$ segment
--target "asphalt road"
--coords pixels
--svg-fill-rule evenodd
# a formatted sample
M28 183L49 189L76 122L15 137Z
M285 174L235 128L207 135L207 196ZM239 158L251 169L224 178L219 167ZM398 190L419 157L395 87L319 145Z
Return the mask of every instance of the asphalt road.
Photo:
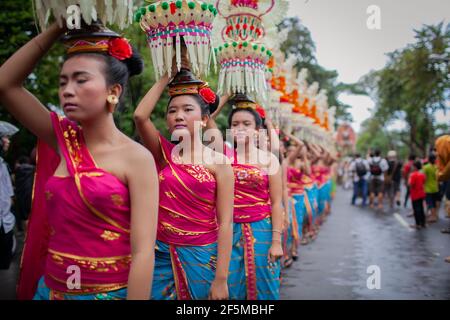
M450 219L446 218L442 207L439 221L422 230L417 231L408 226L414 223L414 217L406 217L412 209L395 208L391 210L385 206L385 212L350 205L351 191L339 189L332 207L332 213L323 225L315 241L299 248L299 259L290 268L285 270L281 292L282 299L413 299L450 299L450 264L444 261L445 257L450 256L450 235L441 233L440 230L450 226Z
M417 232L408 226L414 222L413 217L406 217L411 209L398 209L381 212L350 205L351 192L339 188L332 206L332 213L322 227L316 240L309 244L299 248L299 259L290 268L283 271L283 282L281 290L281 299L335 299L450 299L450 264L444 261L445 257L450 255L450 235L441 233L440 230L450 226L450 219L446 218L441 207L439 222ZM9 270L0 270L0 300L15 298L15 288L20 258L18 253ZM18 235L18 245L20 250L23 237ZM370 276L369 283L376 288L369 289L367 283Z

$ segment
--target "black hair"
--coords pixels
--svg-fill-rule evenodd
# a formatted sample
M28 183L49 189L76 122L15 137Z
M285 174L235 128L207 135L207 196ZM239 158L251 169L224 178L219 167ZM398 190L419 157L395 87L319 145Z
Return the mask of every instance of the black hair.
M3 139L2 140L3 136L0 136L0 157L4 157L5 156L5 152L3 146L4 146Z
M214 102L210 104L204 101L204 99L198 94L185 94L194 98L199 105L201 110L201 115L203 116L208 115L208 116L212 114L218 107L220 100L219 96L215 93L216 98ZM170 97L168 104L169 107L171 101L172 101L175 96L174 97Z
M288 140L284 140L283 143L286 150L291 146L293 145L290 139Z
M130 77L142 73L144 66L143 60L140 55L138 51L132 46L132 55L129 59L120 60L116 58L106 54L91 52L78 52L73 54L69 54L66 58L65 61L75 56L83 55L86 56L90 56L102 60L105 64L104 73L107 85L110 86L116 84L120 84L122 88L122 93L119 100L123 97L126 91L128 81Z
M27 156L21 155L23 156L19 156L18 160L17 158L17 163L20 164L29 164L30 162L30 158Z
M357 153L353 156L356 158L360 158L361 156L361 154Z
M263 123L262 120L262 119L258 112L251 108L236 108L231 111L228 118L228 124L230 128L231 126L232 119L235 113L243 111L248 112L254 117L256 126L256 129L260 129L261 128Z
M381 155L381 151L378 149L377 148L374 152L374 154L377 158L378 157Z
M414 166L417 170L421 170L422 168L422 164L420 160L418 160L414 162Z
M408 158L408 159L412 161L416 159L416 155L414 154L410 154Z
M432 153L432 154L429 155L428 160L430 163L434 164L436 160L436 155Z

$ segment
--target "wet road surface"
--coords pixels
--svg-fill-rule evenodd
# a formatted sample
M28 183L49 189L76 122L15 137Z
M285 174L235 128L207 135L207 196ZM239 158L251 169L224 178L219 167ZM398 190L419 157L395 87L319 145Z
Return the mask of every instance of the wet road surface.
M406 217L412 210L403 208L389 209L385 206L385 212L350 205L351 192L339 188L332 207L332 213L322 227L315 241L305 246L299 246L299 259L290 268L285 270L281 292L281 299L450 299L450 264L444 261L445 257L450 255L450 235L441 233L440 230L450 226L450 219L446 218L441 205L439 222L430 225L425 229L417 231L408 226L414 223L414 217ZM379 267L379 279L380 289L369 289L367 284L369 276L369 286L374 285L374 269L367 268L374 265Z
M299 247L299 259L290 268L283 271L283 284L281 290L281 299L446 299L450 299L450 264L444 261L445 257L450 255L450 235L441 233L440 230L450 226L450 219L445 218L443 208L441 208L439 221L420 231L415 231L408 226L415 220L407 215L412 209L398 209L382 212L350 205L351 192L339 188L332 206L332 213L322 226L317 239L308 245ZM17 254L9 270L0 270L0 299L15 299L15 288L20 258ZM373 271L367 272L367 268L372 265L378 266L380 273L380 289L367 289L367 279L374 276ZM23 236L18 236L18 244L20 249Z

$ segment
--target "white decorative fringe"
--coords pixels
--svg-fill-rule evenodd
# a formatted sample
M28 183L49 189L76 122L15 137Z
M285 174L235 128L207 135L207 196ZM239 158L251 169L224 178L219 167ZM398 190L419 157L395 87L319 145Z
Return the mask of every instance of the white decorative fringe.
M124 29L133 22L133 0L33 0L35 3L35 8L41 30L45 30L48 25L50 16L53 16L61 26L66 21L67 15L67 8L71 5L79 5L82 19L89 25L93 22L99 19L105 24L117 24L120 29Z
M210 2L195 0L195 9L189 9L187 0L182 0L182 7L177 9L176 14L167 14L161 7L162 1L155 2L156 10L153 12L146 11L140 19L141 28L146 32L149 45L152 55L153 63L158 66L155 70L157 79L168 72L171 73L173 54L175 53L176 66L179 72L181 68L181 42L183 39L187 49L187 53L190 64L191 70L196 76L207 76L209 72L210 63L215 64L216 60L214 53L211 40L211 24L214 19L214 14L208 10L203 11L200 7L203 2ZM184 29L189 23L193 23L193 31L188 32ZM176 32L168 27L171 23L177 29L181 29ZM166 0L169 6L177 2L174 0ZM164 47L165 54L160 54L160 47ZM173 38L175 38L175 43L173 43Z

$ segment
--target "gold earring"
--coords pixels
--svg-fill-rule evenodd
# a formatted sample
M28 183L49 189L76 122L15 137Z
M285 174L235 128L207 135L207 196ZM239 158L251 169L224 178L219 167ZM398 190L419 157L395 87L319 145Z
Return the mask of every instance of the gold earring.
M109 104L108 108L110 113L113 113L116 105L118 104L119 100L117 96L113 95L108 95L107 100L107 101Z

